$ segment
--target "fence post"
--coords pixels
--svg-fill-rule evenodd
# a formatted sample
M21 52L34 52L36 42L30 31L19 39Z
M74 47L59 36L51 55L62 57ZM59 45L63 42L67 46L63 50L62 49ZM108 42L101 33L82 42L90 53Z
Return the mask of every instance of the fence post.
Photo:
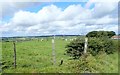
M13 41L13 45L14 51L14 68L16 68L16 45L15 41Z
M52 50L53 62L54 66L56 62L55 55L55 42L53 38L52 41Z
M88 53L87 52L87 48L88 42L88 38L85 38L84 50L84 54Z

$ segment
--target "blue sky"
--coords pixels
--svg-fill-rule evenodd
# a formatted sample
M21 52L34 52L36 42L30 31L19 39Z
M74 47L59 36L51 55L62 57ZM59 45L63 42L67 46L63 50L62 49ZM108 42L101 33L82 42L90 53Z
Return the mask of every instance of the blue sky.
M0 31L1 33L2 31L2 36L22 36L47 35L51 35L56 34L54 35L65 34L76 34L76 35L80 34L84 35L89 32L95 30L100 30L115 31L117 34L118 30L117 19L118 19L116 14L118 14L117 11L117 3L109 2L93 2L90 1L86 2L14 2L6 3L2 5L2 21L0 21L0 27L2 28ZM101 26L102 24L102 28Z

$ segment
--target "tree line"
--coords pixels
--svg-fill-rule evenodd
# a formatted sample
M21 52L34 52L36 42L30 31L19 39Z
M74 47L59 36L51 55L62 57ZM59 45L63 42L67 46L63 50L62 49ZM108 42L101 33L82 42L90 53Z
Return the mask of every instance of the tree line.
M106 37L110 38L115 35L117 34L113 31L92 31L90 32L85 36L88 37L96 37L97 38L102 37Z

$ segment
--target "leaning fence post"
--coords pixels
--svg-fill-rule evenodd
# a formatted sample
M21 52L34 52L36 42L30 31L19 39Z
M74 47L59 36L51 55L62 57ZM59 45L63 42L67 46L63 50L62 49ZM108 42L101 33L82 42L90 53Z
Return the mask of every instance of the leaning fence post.
M14 51L14 68L16 68L16 45L15 41L13 41L13 45Z
M55 57L55 43L53 38L52 41L52 50L53 62L54 66L56 62Z
M84 54L88 53L87 52L87 48L88 42L88 38L85 38L84 50Z

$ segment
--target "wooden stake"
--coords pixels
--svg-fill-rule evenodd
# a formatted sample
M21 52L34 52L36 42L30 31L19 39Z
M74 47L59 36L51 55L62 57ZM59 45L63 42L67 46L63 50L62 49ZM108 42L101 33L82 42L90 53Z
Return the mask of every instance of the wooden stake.
M52 41L52 49L53 61L54 66L56 62L55 57L55 43L53 38Z
M88 42L88 38L85 38L84 50L84 54L88 53L87 52L87 48Z
M15 41L13 41L14 53L14 68L16 68L16 46Z

